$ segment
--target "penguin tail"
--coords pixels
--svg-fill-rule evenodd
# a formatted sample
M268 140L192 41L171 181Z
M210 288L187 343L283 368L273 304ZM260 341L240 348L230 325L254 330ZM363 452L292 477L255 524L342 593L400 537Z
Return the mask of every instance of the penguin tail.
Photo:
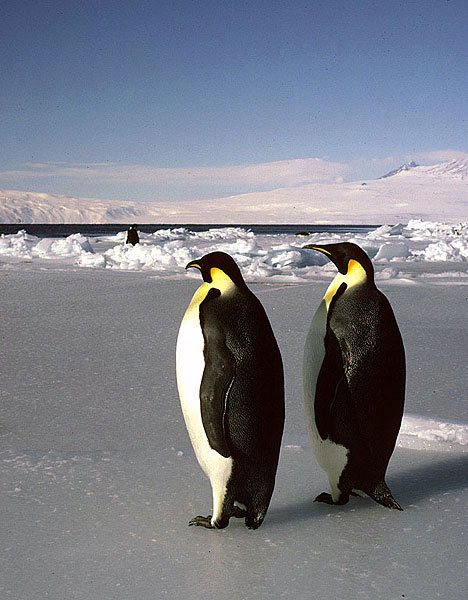
M402 511L403 509L399 503L395 500L389 488L383 480L377 484L372 491L367 492L370 497L378 503L388 508Z

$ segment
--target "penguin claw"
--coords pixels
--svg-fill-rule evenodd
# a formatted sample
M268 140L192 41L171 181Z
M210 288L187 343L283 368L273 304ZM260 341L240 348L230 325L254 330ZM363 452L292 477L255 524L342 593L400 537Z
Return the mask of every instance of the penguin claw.
M201 526L209 529L213 529L215 528L213 524L211 522L212 517L213 516L209 515L207 517L199 516L197 516L190 520L189 525L190 526Z

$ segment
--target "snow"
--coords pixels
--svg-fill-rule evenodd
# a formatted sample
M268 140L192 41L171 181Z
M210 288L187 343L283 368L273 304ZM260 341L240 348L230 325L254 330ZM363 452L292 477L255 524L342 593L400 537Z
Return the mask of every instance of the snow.
M43 193L6 190L0 190L0 222L7 223L224 223L232 224L331 223L375 224L404 222L416 218L433 221L452 220L468 220L468 160L458 159L430 166L414 166L410 163L380 179L354 182L314 183L235 195L230 197L176 202L149 202L119 201L69 197Z
M422 167L421 170L426 172L433 176L438 177L440 176L445 177L453 177L462 180L468 179L468 164L466 160L462 159L453 159L447 162L434 165L427 167Z
M408 173L414 169L417 170L410 174L416 173L423 174L428 174L434 177L455 178L463 180L468 178L468 162L464 159L452 159L452 160L434 165L426 166L417 165L415 161L411 161L394 170L393 170L379 178L382 179L392 177L398 175L407 176Z
M383 179L391 177L399 174L400 173L408 171L413 168L418 167L418 166L415 161L408 161L410 162L404 164L396 169L394 169L380 177L379 179Z
M468 446L468 428L466 424L453 423L440 420L428 419L423 417L411 415L406 415L400 431L400 445L419 449L430 448L433 443L438 444L437 447L445 450L450 449L452 444L458 444L464 446Z
M185 266L189 261L214 250L222 250L231 254L241 266L247 279L297 283L334 277L334 267L321 254L302 248L307 243L327 243L347 240L361 245L373 259L377 267L377 278L397 281L403 278L417 280L423 276L436 276L441 266L457 266L457 274L452 277L458 280L467 276L468 248L468 224L452 224L411 220L406 225L382 226L366 234L348 233L316 233L306 237L287 234L257 235L244 227L211 228L205 232L193 232L185 228L162 229L150 234L140 233L141 243L135 246L125 244L125 230L113 236L86 237L78 233L63 239L39 239L22 231L0 237L0 255L35 261L60 259L60 268L65 264L97 269L151 271L156 277L182 279L186 277Z
M385 226L365 236L347 235L374 255L379 286L393 304L407 352L408 380L405 419L386 479L404 512L390 511L367 499L354 498L342 508L313 503L314 496L328 488L326 477L313 458L304 422L301 375L302 351L309 322L335 270L317 253L302 250L302 244L325 239L323 234L298 239L293 236L258 236L239 228L194 234L180 227L146 236L133 251L123 245L124 232L110 238L77 236L53 241L20 234L0 238L0 283L2 310L2 377L0 425L0 563L0 598L22 600L45 598L79 600L227 599L309 598L390 600L395 598L464 600L466 596L466 543L468 515L468 375L466 367L468 316L466 259L452 253L445 262L430 260L429 246L439 243L466 242L465 228L455 235L450 224L417 221L395 227ZM287 417L275 492L265 522L258 531L250 531L237 519L221 532L188 527L188 521L197 514L208 514L211 504L210 486L197 463L186 432L176 392L174 369L175 342L180 321L200 278L183 270L183 262L213 248L232 250L269 315L285 364Z

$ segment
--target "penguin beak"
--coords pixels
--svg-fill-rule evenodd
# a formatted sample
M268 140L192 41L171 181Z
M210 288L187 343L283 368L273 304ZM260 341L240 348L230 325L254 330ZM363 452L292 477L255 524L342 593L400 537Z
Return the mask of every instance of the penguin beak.
M322 247L311 244L308 244L303 246L303 249L312 249L320 252L327 255L327 256L331 257L331 253L329 251Z
M341 274L346 275L348 268L349 256L343 255L342 250L340 253L340 244L326 244L321 246L312 244L307 244L302 248L312 249L317 251L327 256L335 265L338 269Z
M198 264L197 260L195 260L190 262L186 265L185 269L193 268L197 268L200 270L201 270L201 266Z

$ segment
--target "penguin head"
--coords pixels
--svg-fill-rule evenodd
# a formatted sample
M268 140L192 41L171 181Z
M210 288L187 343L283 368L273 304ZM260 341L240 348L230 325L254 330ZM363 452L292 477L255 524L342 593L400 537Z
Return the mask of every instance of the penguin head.
M231 256L223 252L214 252L206 255L199 259L191 261L186 265L186 269L194 267L199 269L205 283L226 287L230 283L240 287L245 287L246 285L239 268Z
M336 266L341 274L350 276L355 268L365 272L367 283L374 284L374 271L372 263L365 251L356 244L348 242L341 242L343 243L327 244L322 245L308 244L302 247L305 248L316 250L326 255Z

